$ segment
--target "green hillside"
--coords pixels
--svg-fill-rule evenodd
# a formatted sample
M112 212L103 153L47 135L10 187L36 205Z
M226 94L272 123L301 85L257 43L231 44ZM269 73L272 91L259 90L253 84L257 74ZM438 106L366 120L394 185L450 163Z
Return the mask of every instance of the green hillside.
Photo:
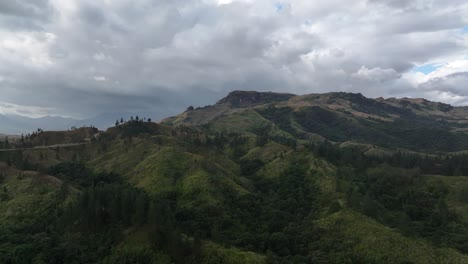
M377 145L387 148L401 148L414 151L437 152L450 152L468 149L467 121L466 117L468 113L464 107L454 107L445 104L432 102L422 99L411 99L407 98L399 99L369 99L360 94L344 93L313 94L300 96L269 97L269 92L254 103L247 104L252 97L251 92L235 91L214 105L187 111L178 116L165 119L162 123L171 124L204 125L215 131L224 129L228 131L254 131L258 135L267 131L272 136L287 138L289 135L299 140L327 140L335 142L341 142L352 141Z
M417 99L368 99L359 94L335 93L298 96L283 94L236 91L213 106L191 109L161 123L130 121L101 132L91 131L90 135L71 131L38 133L35 137L47 138L54 146L29 147L20 142L0 152L0 263L468 263L468 161L468 138L463 129L463 109ZM74 138L76 133L91 138L83 142L82 136Z

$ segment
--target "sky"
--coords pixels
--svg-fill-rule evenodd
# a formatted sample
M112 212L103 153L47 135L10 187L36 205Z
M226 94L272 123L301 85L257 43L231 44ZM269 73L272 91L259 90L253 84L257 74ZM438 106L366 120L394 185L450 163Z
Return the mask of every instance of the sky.
M17 114L32 117L51 115L78 118L86 118L109 113L149 113L155 119L179 113L191 105L200 106L212 104L232 90L247 90L289 92L297 94L318 93L336 91L359 92L369 97L420 97L457 105L468 105L468 2L464 0L329 0L325 1L309 0L269 1L263 0L10 0L0 2L0 114Z

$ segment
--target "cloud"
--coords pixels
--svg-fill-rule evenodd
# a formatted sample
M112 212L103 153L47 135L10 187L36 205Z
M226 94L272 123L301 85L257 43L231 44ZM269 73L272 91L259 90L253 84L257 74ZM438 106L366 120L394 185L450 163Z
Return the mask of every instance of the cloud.
M11 16L30 19L45 19L50 13L52 9L50 4L48 0L37 0L33 1L2 1L0 4L0 14L7 16Z
M52 15L54 10L52 5L49 2L49 0L21 1L0 1L0 27L13 29L16 30L39 30L43 29L44 23L48 22Z
M2 100L20 106L31 106L49 109L47 114L83 117L115 112L131 112L158 113L155 119L180 112L190 105L202 105L211 104L231 90L242 89L302 93L336 91L360 92L368 96L427 96L431 99L457 103L468 102L462 87L466 87L465 66L455 66L467 58L468 36L462 31L468 22L468 4L460 0L449 1L351 0L345 3L337 0L321 1L211 0L160 0L156 1L104 0L41 0L33 2L7 1L0 4L0 86ZM413 69L428 64L442 66L429 74L418 73ZM446 93L461 97L455 100Z
M397 79L401 76L393 69L382 69L378 67L377 68L369 69L364 66L362 66L356 73L351 76L362 79L381 83L384 82L391 80Z
M38 107L27 105L18 105L5 102L0 102L0 114L3 115L20 115L34 117L40 117L48 115L54 111L54 109L50 108Z
M457 73L468 73L468 59L466 60L458 60L447 63L446 64L438 65L432 71L425 73L415 72L417 73L409 73L408 78L412 80L416 85L422 84L428 82L432 80L439 80L451 75L457 75Z
M444 100L449 102L453 104L468 104L468 92L465 87L468 82L468 72L461 72L459 73L455 73L440 77L433 78L424 83L419 86L424 92L430 95L435 95L439 94Z

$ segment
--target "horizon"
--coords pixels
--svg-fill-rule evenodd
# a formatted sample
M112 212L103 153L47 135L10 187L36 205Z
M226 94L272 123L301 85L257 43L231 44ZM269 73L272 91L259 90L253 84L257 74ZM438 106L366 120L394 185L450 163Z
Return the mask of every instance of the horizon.
M291 94L295 96L303 96L313 94L320 94L341 93L358 94L362 95L367 98L372 99L379 99L381 98L385 100L392 99L402 100L405 99L422 99L427 100L431 102L438 103L443 103L445 102L439 101L433 101L423 97L383 97L385 96L377 97L370 97L366 96L359 92L333 91L326 92L320 93L312 93L300 94L290 93L278 91L274 92L270 91L242 90L234 90L229 92L224 96L208 104L210 106L216 104L220 100L226 97L231 93L236 92L247 92L270 93L277 93L279 94L284 93ZM88 116L79 118L75 118L70 116L50 115L37 116L33 117L19 114L9 113L4 113L0 112L0 116L11 117L19 117L32 119L55 118L65 119L77 121L86 121L94 118L98 118L102 116L106 116L111 115L115 116L122 115L120 117L126 118L130 118L132 116L145 116L145 114L137 113L112 113L110 112L92 116ZM204 107L201 105L187 105L182 111L176 114L184 112L186 108L192 106L196 108L199 107ZM461 107L468 106L468 101L466 105L453 105L449 103L445 103L446 104L456 107ZM161 120L170 116L172 115L161 117ZM160 122L160 120L152 120L156 122Z
M84 1L43 0L32 3L10 1L0 4L0 60L0 86L3 93L0 102L0 112L30 117L55 116L84 119L108 113L151 113L155 120L179 113L190 105L207 105L233 90L248 90L285 92L297 94L322 93L334 91L361 93L367 97L423 98L453 105L468 105L468 92L464 88L468 82L468 4L458 0L448 2L413 2L382 0L333 1L325 3L304 1L201 0L160 2L141 0L137 6L133 1Z
M151 118L152 122L160 123L165 119L176 116L185 112L189 107L193 107L196 109L205 107L200 105L191 105L185 106L184 110L174 114L155 118L151 114L127 113L105 113L97 116L78 119L69 117L53 116L29 117L12 114L4 114L0 113L0 118L8 118L13 121L23 120L23 124L18 127L9 129L4 126L0 126L0 135L16 136L34 131L38 128L44 128L48 131L63 131L83 127L95 127L102 131L114 126L116 120L130 120L131 117ZM288 94L300 97L314 94L318 95L342 93L365 96L363 97L374 100L382 99L387 100L395 99L397 100L416 99L426 100L433 103L438 103L447 104L439 101L430 101L425 98L409 97L367 97L361 93L357 92L332 92L318 93L298 94L266 91L244 90L234 90L222 97L204 106L211 106L215 105L233 93L261 93ZM455 106L448 104L453 107L465 107L463 106ZM28 121L33 123L28 125Z

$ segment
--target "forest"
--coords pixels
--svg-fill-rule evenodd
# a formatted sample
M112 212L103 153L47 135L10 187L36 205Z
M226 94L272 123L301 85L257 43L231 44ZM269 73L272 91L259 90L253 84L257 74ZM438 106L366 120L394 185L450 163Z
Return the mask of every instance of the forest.
M442 181L428 181L426 175L442 175L449 177L468 174L467 154L440 155L424 155L398 151L388 155L366 155L359 148L341 147L330 142L310 142L299 148L297 142L265 134L261 128L255 137L234 133L210 132L182 126L167 133L166 139L152 138L151 134L163 130L137 122L131 123L117 128L119 133L102 137L89 145L97 147L95 155L119 159L110 154L115 146L124 147L121 152L128 152L137 147L140 141L149 142L156 153L166 147L207 156L202 162L184 156L184 152L175 151L170 160L162 160L160 174L168 176L173 183L185 180L189 162L208 175L207 181L217 196L204 197L204 190L188 192L175 187L156 192L144 187L138 187L126 173L98 170L89 161L78 158L66 159L48 167L39 164L41 160L47 160L42 153L36 161L21 150L1 154L0 158L11 166L24 171L35 170L60 180L61 184L54 190L36 190L43 200L37 202L36 213L22 215L21 219L8 217L2 221L0 236L0 263L238 263L231 253L214 253L212 246L248 252L245 263L376 263L374 258L364 256L348 245L352 240L340 233L339 224L330 229L325 229L320 222L324 217L337 215L341 212L357 212L409 239L422 240L437 248L451 248L463 253L468 253L468 224L459 213L451 209L448 203L449 187ZM215 175L227 173L217 166L219 162L231 163L237 181L249 191L240 191ZM146 241L133 248L116 246L127 241L129 232L145 232ZM324 190L321 167L318 163L333 167L333 190ZM285 149L275 154L273 159L263 159L259 156L248 156L249 150L265 151L274 145ZM14 192L5 183L0 196L2 204L14 200ZM274 177L268 176L268 167L275 162L281 162L282 167ZM463 191L456 195L459 201L468 202L468 192ZM65 149L55 149L54 159ZM224 161L219 161L219 155L225 156ZM16 176L23 180L28 176ZM83 151L92 152L83 147Z

